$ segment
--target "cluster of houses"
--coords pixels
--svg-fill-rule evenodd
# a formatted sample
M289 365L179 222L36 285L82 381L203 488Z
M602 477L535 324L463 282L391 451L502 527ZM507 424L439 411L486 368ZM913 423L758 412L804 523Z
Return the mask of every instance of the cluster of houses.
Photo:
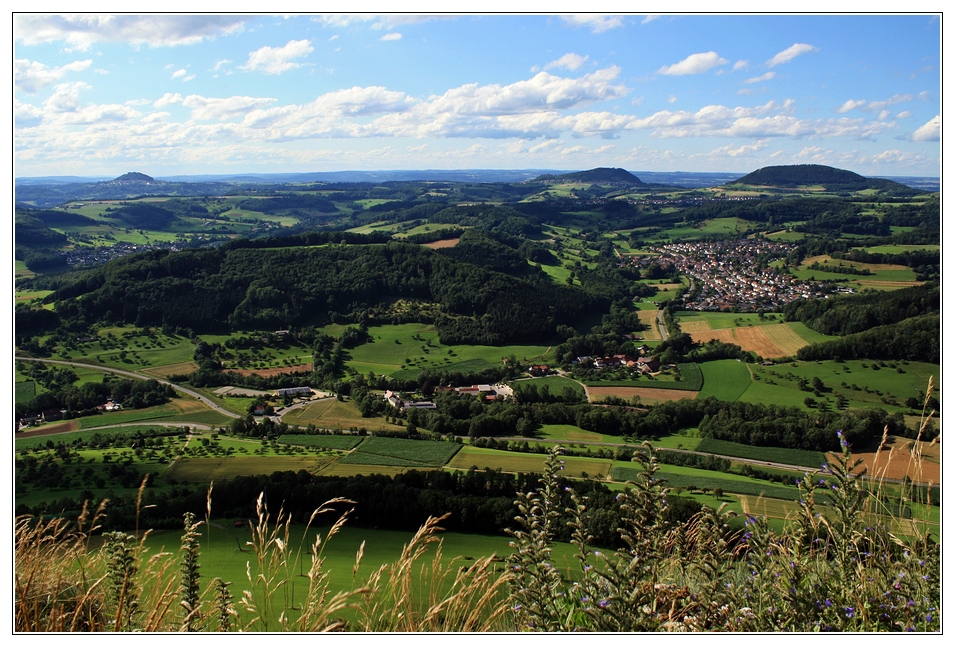
M646 375L658 372L661 367L661 363L655 358L648 356L643 356L636 358L626 355L614 355L612 356L601 357L581 356L576 358L573 363L585 365L591 365L595 368L599 369L620 366L638 370L641 374Z
M470 386L454 387L437 387L434 391L443 392L453 391L463 395L468 395L490 401L513 396L513 390L506 385L502 384L491 385L487 384L479 384ZM436 405L431 401L402 399L400 394L387 390L384 394L384 399L396 409L405 410L414 408L423 409L436 409Z
M821 283L799 280L771 266L758 263L758 259L785 256L793 249L793 245L762 239L747 239L710 242L689 242L668 244L655 248L662 260L672 263L694 283L688 292L683 305L686 309L712 311L734 310L740 312L750 312L760 310L775 310L794 300L825 297L827 291Z

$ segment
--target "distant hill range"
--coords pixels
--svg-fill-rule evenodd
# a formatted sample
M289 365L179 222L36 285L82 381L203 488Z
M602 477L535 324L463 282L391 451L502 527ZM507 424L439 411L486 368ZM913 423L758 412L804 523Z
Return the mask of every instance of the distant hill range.
M752 186L792 189L803 187L822 186L827 191L835 192L858 191L873 189L883 193L889 193L895 195L914 195L921 191L900 183L885 179L867 178L853 172L822 165L787 165L761 168L727 184L740 184Z
M153 183L157 181L155 179L145 174L137 172L129 172L116 178L109 183Z
M546 174L538 176L535 181L560 183L567 182L576 182L600 184L627 185L641 186L645 184L630 172L619 168L596 168L594 169L558 175Z

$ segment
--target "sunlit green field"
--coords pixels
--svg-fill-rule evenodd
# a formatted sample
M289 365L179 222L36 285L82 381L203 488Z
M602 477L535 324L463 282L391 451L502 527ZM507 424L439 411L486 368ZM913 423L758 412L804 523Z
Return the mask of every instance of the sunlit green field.
M783 322L783 315L775 313L769 313L761 317L756 313L735 313L692 311L680 311L676 318L681 325L686 322L705 321L711 329L723 329L737 327L777 324Z
M738 400L746 391L752 383L748 364L731 359L706 362L699 364L703 374L703 386L699 393L698 398L714 397L721 401L732 402Z
M350 358L345 364L365 375L370 371L380 375L391 375L403 369L413 369L416 373L425 368L434 368L446 370L462 370L454 365L473 360L481 360L491 366L500 366L503 359L513 355L521 362L530 361L545 363L552 358L546 346L486 346L444 345L439 342L437 332L431 325L417 324L402 324L370 327L368 332L373 341L349 350Z

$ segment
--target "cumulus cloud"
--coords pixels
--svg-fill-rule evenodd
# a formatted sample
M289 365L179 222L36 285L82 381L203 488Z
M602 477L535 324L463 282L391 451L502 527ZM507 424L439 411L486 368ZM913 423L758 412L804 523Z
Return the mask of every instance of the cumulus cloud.
M166 93L152 104L154 108L160 109L169 105L182 103L183 97L178 93L173 94L171 93Z
M589 27L593 33L601 33L624 26L624 21L622 16L614 16L591 14L562 16L563 20L574 26L580 26Z
M797 43L778 53L765 64L771 68L777 65L786 63L792 60L798 56L809 52L818 51L818 48L808 44L803 44Z
M853 100L849 99L836 110L837 113L845 113L860 107L864 106L867 102L864 100Z
M275 98L260 98L244 96L236 96L225 98L209 98L198 95L190 95L181 100L182 105L191 109L191 117L196 120L215 120L220 121L243 117L255 110L264 108L275 102Z
M698 74L706 72L714 67L727 64L727 60L722 58L714 51L692 54L685 59L672 65L664 66L657 70L657 74L668 75L679 75Z
M91 64L92 60L75 61L66 65L51 68L42 63L25 59L17 59L14 63L14 80L16 88L30 94L34 94L43 88L62 79L69 72L79 72L88 68Z
M402 39L402 34L398 32L391 32L384 35L379 39L382 41L391 41L398 40Z
M247 62L241 69L252 71L259 71L273 76L302 66L292 60L306 56L314 50L309 41L304 39L296 41L289 41L285 46L276 48L265 46L251 53Z
M749 62L746 60L738 60L733 67L733 71L749 69Z
M917 141L940 141L941 119L940 115L936 115L936 116L920 127L912 134L912 140Z
M745 84L753 84L762 82L770 80L775 77L775 72L769 71L762 75L755 77L749 78L744 81Z
M66 41L68 50L88 50L97 42L125 42L135 46L142 45L153 47L188 45L241 31L247 19L243 16L171 14L139 15L72 14L14 14L14 41L29 45Z
M583 56L573 53L568 53L557 59L552 61L544 66L544 70L559 68L563 68L571 71L575 71L578 69L588 60L589 56Z

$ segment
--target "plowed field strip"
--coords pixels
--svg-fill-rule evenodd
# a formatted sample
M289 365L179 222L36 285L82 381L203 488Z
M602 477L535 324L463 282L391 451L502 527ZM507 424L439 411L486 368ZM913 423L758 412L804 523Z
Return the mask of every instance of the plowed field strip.
M673 401L685 398L692 399L697 398L698 392L682 390L639 387L588 387L592 402L598 402L606 396L615 396L627 399L635 395L639 396L642 401L650 402L661 401Z

